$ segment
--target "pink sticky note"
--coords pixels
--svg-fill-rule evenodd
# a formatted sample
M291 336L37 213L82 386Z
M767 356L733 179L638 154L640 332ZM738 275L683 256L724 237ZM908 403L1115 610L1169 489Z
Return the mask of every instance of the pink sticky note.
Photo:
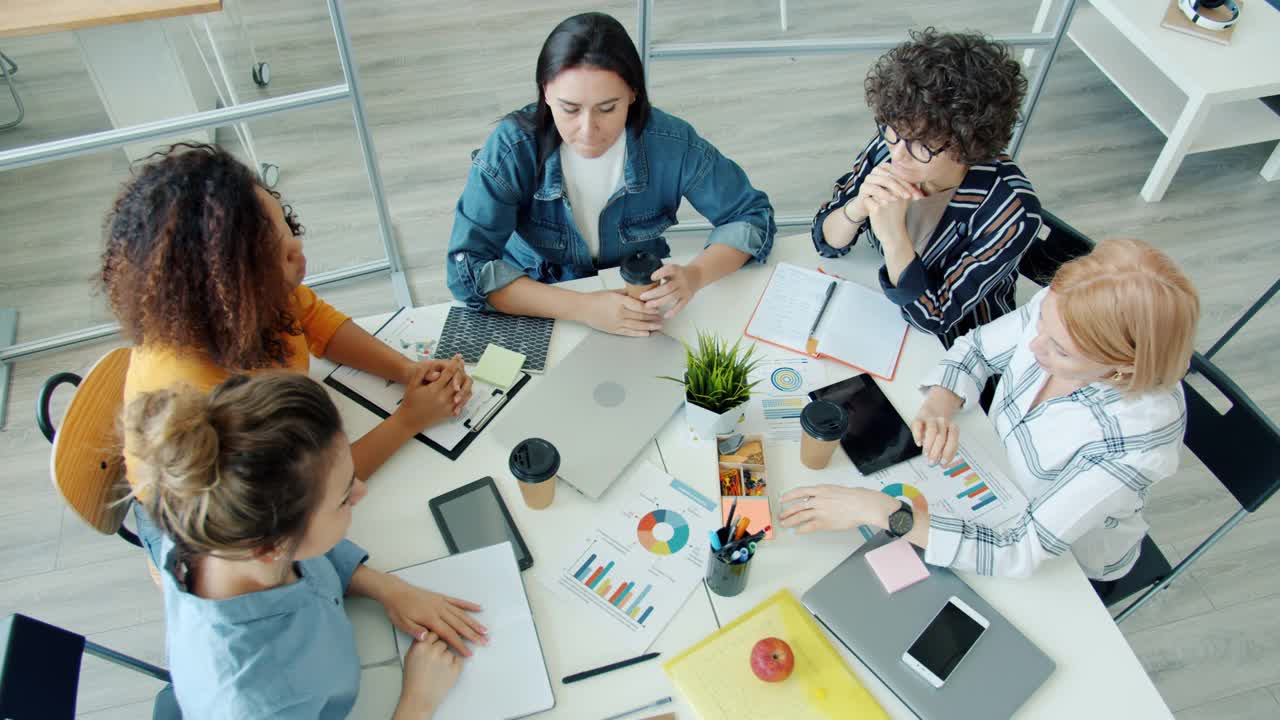
M923 580L929 576L928 570L908 541L901 538L866 553L865 558L886 590L890 594Z

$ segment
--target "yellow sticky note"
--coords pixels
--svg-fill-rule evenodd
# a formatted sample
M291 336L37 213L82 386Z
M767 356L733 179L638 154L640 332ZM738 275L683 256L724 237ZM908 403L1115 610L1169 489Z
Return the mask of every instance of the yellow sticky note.
M525 355L494 344L489 344L472 373L473 378L497 387L506 391L515 382L526 359Z

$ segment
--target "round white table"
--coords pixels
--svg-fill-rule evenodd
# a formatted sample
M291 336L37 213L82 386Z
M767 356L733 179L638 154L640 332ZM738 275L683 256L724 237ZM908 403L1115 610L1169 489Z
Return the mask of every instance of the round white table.
M349 537L370 552L369 566L386 571L443 556L448 552L426 505L430 498L485 476L493 476L536 561L525 582L552 681L557 706L539 718L599 718L672 695L677 701L661 710L691 720L697 716L678 696L660 664L785 587L799 596L862 543L858 532L798 536L782 530L757 553L747 590L735 598L720 598L699 587L652 647L662 658L571 685L561 684L562 676L621 659L618 653L593 637L593 628L535 578L558 558L558 547L577 540L589 526L594 504L562 484L551 507L540 512L526 508L505 463L509 450L483 431L456 462L421 444L411 441L372 477L368 495L357 508ZM1123 717L1168 719L1170 712L1073 558L1068 555L1043 565L1031 579L1001 579L962 574L965 580L1057 663L1056 671L1019 711L1019 718ZM806 234L778 239L768 266L750 265L704 290L664 330L677 339L691 341L698 330L713 331L731 339L740 337L776 262L818 267L875 288L880 257L862 246L840 260L817 257ZM354 718L388 718L398 696L401 677L390 624L378 604L359 598L348 601L364 671ZM682 410L667 423L641 456L710 496L719 494L715 453L689 443ZM922 398L915 384L939 359L943 351L935 337L911 330L894 381L879 384L904 418L912 417ZM855 471L842 452L822 471L809 470L799 463L798 443L769 443L766 447L771 493L775 499L791 487L824 482ZM988 421L980 412L964 412L957 418L967 447L985 462L1004 463L1004 453ZM915 715L833 636L832 642L891 717L910 718ZM549 370L592 330L574 323L557 322L549 358ZM334 392L351 437L358 437L378 421L372 413ZM584 291L623 286L616 269L565 286ZM415 309L415 321L433 331L443 325L448 304ZM853 369L823 360L829 383L853 375ZM321 379L333 366L317 361L311 373ZM385 315L359 321L372 330ZM761 344L766 356L780 356L783 352ZM556 408L548 408L548 421L554 421Z

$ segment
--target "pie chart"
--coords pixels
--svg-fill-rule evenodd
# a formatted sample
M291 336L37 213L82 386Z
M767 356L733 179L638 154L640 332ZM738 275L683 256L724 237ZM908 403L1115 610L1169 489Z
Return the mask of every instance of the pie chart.
M671 555L680 551L688 543L690 532L687 521L678 513L663 509L656 509L643 516L637 526L637 536L641 545L651 553L658 555Z
M908 500L917 511L927 511L928 507L928 502L924 494L915 487L909 484L901 483L893 483L882 488L882 492L893 497Z

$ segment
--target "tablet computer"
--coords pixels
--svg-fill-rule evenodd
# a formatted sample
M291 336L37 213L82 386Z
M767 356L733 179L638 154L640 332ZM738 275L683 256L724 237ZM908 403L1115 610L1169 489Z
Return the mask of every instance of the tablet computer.
M910 429L869 374L861 374L808 393L811 399L831 401L845 408L849 418L848 428L841 440L841 446L862 475L866 476L920 455L922 451L914 442Z
M532 566L533 559L491 477L485 477L454 490L431 499L429 506L451 554L470 551L510 540L515 552L519 568L524 571Z

